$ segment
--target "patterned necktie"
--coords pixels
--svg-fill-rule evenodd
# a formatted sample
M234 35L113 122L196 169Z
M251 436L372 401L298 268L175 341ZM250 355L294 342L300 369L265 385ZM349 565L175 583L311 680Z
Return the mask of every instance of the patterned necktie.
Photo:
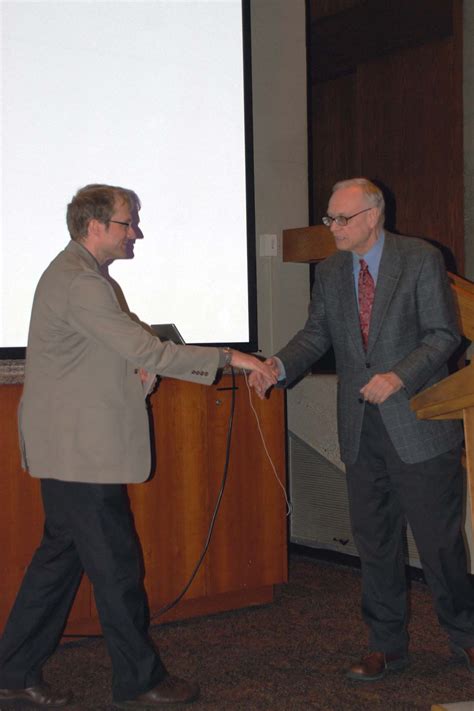
M360 326L364 348L366 351L368 341L370 320L371 312L374 299L375 287L373 278L368 269L368 266L364 259L360 259L360 267L358 281L358 291L359 313Z

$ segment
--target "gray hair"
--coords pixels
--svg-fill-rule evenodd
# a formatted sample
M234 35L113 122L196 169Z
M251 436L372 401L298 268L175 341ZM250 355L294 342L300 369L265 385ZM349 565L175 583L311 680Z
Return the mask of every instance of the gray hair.
M385 202L383 194L379 187L369 180L365 178L354 178L341 181L335 183L332 189L332 193L344 188L357 187L361 188L364 195L367 199L370 205L379 209L380 211L380 222L383 223L385 212Z

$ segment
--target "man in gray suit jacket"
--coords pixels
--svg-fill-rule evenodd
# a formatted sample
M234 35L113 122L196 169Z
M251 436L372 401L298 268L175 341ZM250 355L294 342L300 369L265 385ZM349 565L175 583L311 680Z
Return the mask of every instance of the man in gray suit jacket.
M460 341L446 273L439 250L418 239L393 235L383 229L384 203L382 192L367 179L355 179L335 184L324 223L331 228L338 251L317 267L307 323L277 355L267 361L284 385L290 385L333 345L338 379L338 428L341 456L346 468L352 530L362 565L362 614L369 628L369 654L351 667L346 676L356 681L371 681L382 678L388 670L402 669L408 662L407 606L402 532L406 517L412 529L428 584L432 591L440 624L446 629L455 652L465 658L469 669L474 672L474 593L469 581L462 535L462 474L460 464L462 429L457 421L419 421L409 406L411 396L448 375L446 362ZM262 397L269 384L256 372L249 377ZM370 281L370 303L367 307L367 277Z
M19 413L20 437L24 465L33 477L40 477L45 517L44 537L27 571L0 643L0 702L17 701L48 709L68 705L71 696L54 693L42 679L42 667L58 645L84 569L91 580L106 643L112 660L114 701L127 707L148 708L194 700L199 694L199 685L169 676L148 635L146 596L142 584L139 549L135 536L124 484L144 481L150 474L149 431L143 384L151 373L210 385L224 364L260 372L265 377L272 377L269 367L253 357L234 350L163 343L122 308L103 268L112 260L133 257L133 245L138 235L138 199L131 191L111 186L91 185L79 190L67 208L67 223L72 240L43 273L35 293L28 341L24 390Z

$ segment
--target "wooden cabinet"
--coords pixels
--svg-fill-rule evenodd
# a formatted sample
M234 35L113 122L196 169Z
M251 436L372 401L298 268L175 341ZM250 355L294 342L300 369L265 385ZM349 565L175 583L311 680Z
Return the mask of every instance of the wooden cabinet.
M232 378L226 375L219 384L209 387L173 380L163 380L150 400L151 426L154 459L153 474L146 483L127 487L136 527L142 546L145 569L145 582L152 615L178 595L188 580L203 550L223 477L232 395ZM284 497L264 448L244 377L239 375L236 379L234 416L227 481L207 554L191 586L179 604L158 619L170 620L272 601L273 585L287 580L286 506ZM3 514L0 520L0 533L2 584L0 595L0 624L2 628L34 549L40 540L43 517L38 483L21 470L17 441L16 412L22 386L5 385L0 387L0 452L2 471L0 486ZM252 402L259 419L267 448L279 477L285 483L284 393L275 390L269 400L261 401L252 394ZM100 631L89 580L84 578L70 616L66 634L95 633Z

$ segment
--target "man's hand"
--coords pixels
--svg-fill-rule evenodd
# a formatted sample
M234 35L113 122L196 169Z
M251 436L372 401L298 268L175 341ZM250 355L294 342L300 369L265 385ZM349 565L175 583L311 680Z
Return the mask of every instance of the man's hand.
M266 390L277 382L277 377L274 373L271 367L254 356L237 351L232 349L232 357L230 365L234 367L252 371L249 377L250 384L255 388L257 393L263 400Z
M250 386L254 389L260 399L264 399L266 394L267 390L272 387L274 383L257 371L253 371L249 377L249 382Z
M140 368L138 372L141 380L142 384L145 384L147 381L149 377L149 375L148 371L143 368Z
M262 399L264 399L267 391L274 383L269 381L269 379L265 377L259 372L253 371L249 377L249 383L255 390L258 396ZM273 376L277 381L280 374L279 362L273 357L266 359L265 363L270 369Z
M361 394L367 402L374 404L380 404L384 402L392 395L404 387L404 385L400 378L393 372L386 372L388 373L376 374L370 380L360 391Z
M150 373L143 368L140 368L138 372L142 384L145 397L152 392L153 388L155 387L157 382L157 378L156 374Z
M279 361L274 356L270 357L265 360L265 364L269 366L272 371L272 372L277 379L277 381L280 375L280 368Z

